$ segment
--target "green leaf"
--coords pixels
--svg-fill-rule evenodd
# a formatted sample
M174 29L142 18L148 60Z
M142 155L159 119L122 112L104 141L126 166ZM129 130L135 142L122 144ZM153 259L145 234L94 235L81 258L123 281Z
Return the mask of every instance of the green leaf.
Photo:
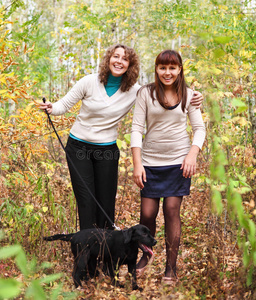
M119 139L117 139L116 142L119 149L121 149L122 145L122 141Z
M57 299L59 294L60 294L62 288L62 284L59 285L55 288L53 289L51 294L50 296L50 300L55 300Z
M232 102L231 102L233 106L238 107L246 107L247 109L247 104L245 102L238 98L236 98L232 99Z
M211 114L211 119L217 122L220 122L221 120L221 116L219 106L217 106L213 101L213 104Z
M19 282L14 279L6 279L0 278L0 299L4 299L13 298L17 297L20 293L21 291L22 283Z
M59 273L56 274L48 275L45 277L40 279L39 282L41 283L45 283L47 284L51 282L55 281L63 276L63 274Z
M216 165L218 166L211 165L211 172L212 176L215 176L215 178L219 178L219 180L225 179L225 169L223 165Z
M253 254L253 262L256 267L256 251L254 251Z
M226 54L224 50L220 48L216 49L214 51L214 56L215 58L219 58L225 55Z
M32 281L26 292L26 298L30 298L38 300L45 300L47 299L43 289L40 285L38 280L33 280L35 281Z
M246 282L247 286L250 286L252 284L253 274L253 270L254 270L253 266L251 266L247 275L247 281Z
M2 240L5 236L5 234L3 230L0 230L0 240Z
M241 183L247 186L249 186L246 182L247 179L246 176L240 175L241 174L236 174L236 175L238 178L240 182Z
M47 269L52 267L54 265L52 263L48 262L43 262L40 267L42 269Z
M240 194L245 194L251 191L252 189L249 187L240 187L235 190Z
M237 114L241 113L247 110L248 108L245 106L241 107L240 107L236 109L234 113Z
M255 243L256 237L256 229L255 224L251 219L248 221L249 225L249 238L251 242L251 244Z
M218 190L214 189L212 191L212 198L214 202L215 208L218 214L221 214L223 210L222 198L221 194Z
M0 249L0 259L4 259L9 258L13 256L16 256L21 250L22 252L22 249L20 245L15 245L11 246L8 246Z
M17 265L23 274L27 277L29 275L29 271L27 267L27 261L26 256L24 250L21 250L17 255L15 260Z
M248 267L250 260L250 256L248 254L248 248L247 244L244 248L243 257L243 263L245 267Z
M225 44L229 42L230 42L230 41L232 38L228 36L217 36L219 37L214 37L214 41L217 43L221 44Z
M210 184L211 182L210 178L206 177L206 180L205 180L207 184Z
M124 137L127 144L130 144L131 140L131 134L125 134Z
M33 258L29 263L29 268L32 272L36 272L37 264L37 262L35 258Z

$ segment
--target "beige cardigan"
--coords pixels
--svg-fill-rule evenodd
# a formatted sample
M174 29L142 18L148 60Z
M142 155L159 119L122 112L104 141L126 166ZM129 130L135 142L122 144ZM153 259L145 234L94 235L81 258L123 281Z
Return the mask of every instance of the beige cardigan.
M76 137L83 140L94 143L105 143L115 141L117 138L117 129L118 123L128 112L134 104L136 98L136 94L140 86L136 83L128 92L123 92L119 89L115 94L110 97L107 94L104 85L99 81L98 74L92 74L86 76L79 80L69 92L60 100L53 104L53 108L52 115L61 115L65 113L80 100L82 100L81 108L75 122L72 127L70 132Z
M201 150L205 137L205 128L200 109L198 109L194 106L190 105L190 101L193 96L193 91L188 88L187 104L184 113L182 110L181 103L175 108L171 110L164 109L156 99L153 103L148 88L144 88L139 93L136 101L133 119L131 141L131 147L137 147L142 148L142 164L145 166L163 166L181 164L191 148L191 144L187 129L187 115L189 118L193 132L193 140L192 145L197 145ZM144 133L146 134L142 144L142 139ZM145 122L147 129L145 133Z

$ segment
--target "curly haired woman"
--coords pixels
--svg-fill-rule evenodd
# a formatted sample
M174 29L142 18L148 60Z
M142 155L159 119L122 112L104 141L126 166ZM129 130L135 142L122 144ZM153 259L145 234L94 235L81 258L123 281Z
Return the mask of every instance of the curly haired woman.
M72 166L77 169L89 188L108 216L114 223L115 205L115 200L117 188L118 170L119 150L116 144L118 123L129 111L135 102L137 90L141 87L136 83L139 73L139 60L138 56L133 49L124 45L118 44L108 48L100 65L100 70L99 74L95 74L87 75L78 81L70 91L61 99L55 103L46 102L40 104L40 108L47 111L49 114L58 115L64 114L80 100L82 100L81 108L76 120L71 129L66 148L69 159L67 158L73 188L78 207L80 230L94 227L105 228L111 228L111 224L101 210L97 205ZM202 102L202 95L198 93L194 104L197 105ZM72 163L68 160L71 159Z

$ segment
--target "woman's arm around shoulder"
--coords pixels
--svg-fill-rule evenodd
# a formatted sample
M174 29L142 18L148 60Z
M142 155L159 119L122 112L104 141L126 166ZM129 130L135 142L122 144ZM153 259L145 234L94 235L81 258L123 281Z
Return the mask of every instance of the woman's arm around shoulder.
M194 106L191 103L193 92L191 89L188 89L188 99L186 107L191 126L192 126L193 134L193 140L192 145L196 145L197 146L201 149L203 145L205 137L206 132L204 122L202 116L201 109L198 109Z
M204 99L202 94L198 91L193 91L193 95L191 99L191 105L196 106L196 108L200 108L202 104Z
M200 109L198 109L190 103L189 99L189 95L191 98L193 91L189 89L188 92L188 102L186 107L188 112L188 116L192 127L193 133L193 139L191 148L188 154L185 158L182 164L181 169L183 169L183 176L186 177L190 177L196 173L196 164L197 156L199 152L203 145L205 137L206 132L205 127Z

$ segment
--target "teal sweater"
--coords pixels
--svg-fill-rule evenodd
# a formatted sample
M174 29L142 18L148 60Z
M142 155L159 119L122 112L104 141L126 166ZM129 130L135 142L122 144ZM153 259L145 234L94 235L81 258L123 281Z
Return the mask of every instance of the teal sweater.
M118 77L114 77L110 72L108 79L108 81L105 87L106 91L108 96L110 97L115 94L120 87L122 78L122 76Z

